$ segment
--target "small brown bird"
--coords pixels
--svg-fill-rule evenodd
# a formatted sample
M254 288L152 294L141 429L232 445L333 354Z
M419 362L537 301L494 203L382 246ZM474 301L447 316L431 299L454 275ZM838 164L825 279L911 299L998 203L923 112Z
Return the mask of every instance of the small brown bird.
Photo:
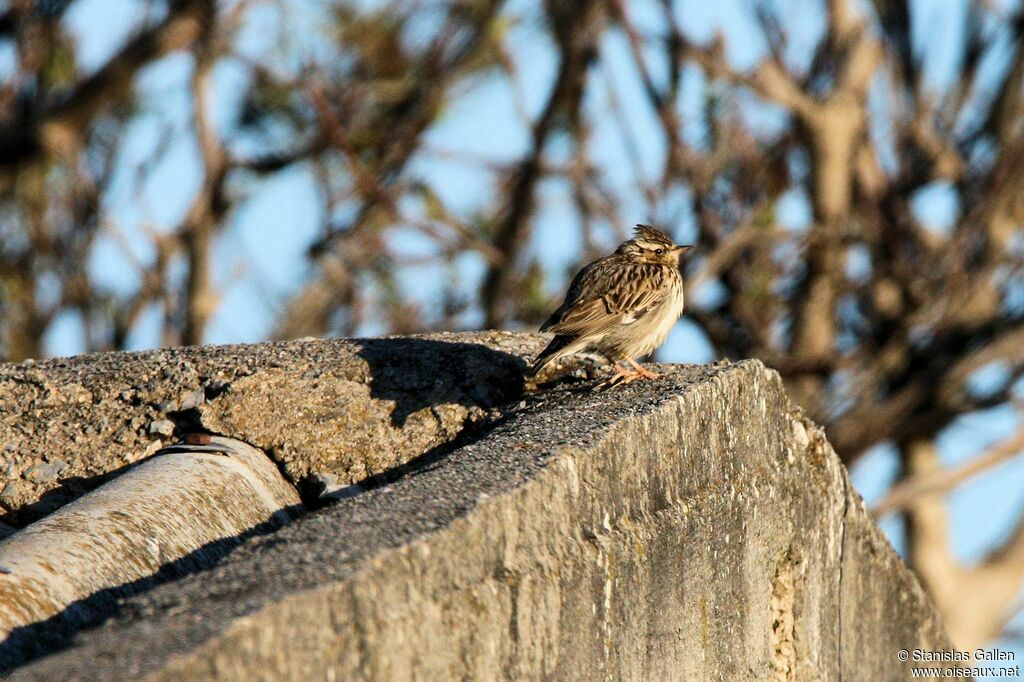
M588 264L574 278L563 303L540 328L541 332L549 331L557 334L533 364L532 374L536 375L549 364L565 356L580 352L597 352L612 360L615 372L609 384L628 383L638 378L654 379L660 376L639 365L634 358L648 355L661 345L683 311L684 299L680 258L692 246L675 244L666 233L646 225L637 225L633 238L620 245L614 253ZM628 373L621 365L624 361L633 367Z

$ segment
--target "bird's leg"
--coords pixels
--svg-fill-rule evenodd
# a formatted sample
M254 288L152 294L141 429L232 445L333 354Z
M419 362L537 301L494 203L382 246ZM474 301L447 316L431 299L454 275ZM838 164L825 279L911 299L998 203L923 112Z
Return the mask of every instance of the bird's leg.
M634 372L628 372L619 364L620 360L613 363L614 374L603 384L607 389L620 383L624 385L628 384L637 379L640 375Z
M635 377L641 377L645 379L651 379L651 380L660 378L660 375L656 373L646 369L641 365L631 358L627 358L627 362L631 364L636 371Z

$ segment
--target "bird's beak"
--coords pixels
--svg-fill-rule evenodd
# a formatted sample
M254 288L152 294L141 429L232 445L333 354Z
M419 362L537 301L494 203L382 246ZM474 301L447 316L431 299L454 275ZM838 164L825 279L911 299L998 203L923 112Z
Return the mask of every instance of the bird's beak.
M674 248L680 255L685 253L689 251L695 247L692 245L679 245Z

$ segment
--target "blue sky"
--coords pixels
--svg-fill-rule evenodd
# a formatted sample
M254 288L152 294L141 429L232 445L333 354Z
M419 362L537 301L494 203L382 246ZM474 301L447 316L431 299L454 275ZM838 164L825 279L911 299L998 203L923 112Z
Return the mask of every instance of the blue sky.
M169 230L183 216L199 180L199 161L190 130L190 104L186 89L191 67L189 59L178 54L147 68L138 78L146 113L133 125L114 188L105 205L107 232L92 255L92 267L100 282L116 291L131 291L152 255L147 232ZM265 339L280 308L310 274L305 250L317 234L324 212L308 166L297 166L247 185L247 198L231 216L217 247L215 282L223 297L207 337L212 343L251 342ZM460 95L428 137L428 146L453 157L423 156L414 163L451 208L463 214L487 203L494 190L492 179L458 159L459 154L478 155L501 163L515 160L527 149L527 126L514 110L514 93L506 80L481 79ZM956 555L969 562L999 543L1024 505L1024 462L1020 458L975 478L952 494L950 502ZM612 36L602 48L609 66L606 78L596 80L587 107L602 107L608 81L617 88L647 177L656 177L665 152L652 115L632 70L624 37ZM77 0L67 16L79 43L80 65L87 71L101 64L145 18L145 4L132 0ZM750 67L766 50L750 20L748 0L681 3L681 22L693 39L708 40L721 31L726 36L729 59L739 68ZM253 55L285 53L278 42L282 30L298 49L316 50L323 3L283 0L254 12L238 48ZM570 199L563 184L551 180L542 185L536 223L544 246L541 259L555 291L578 247L579 233L563 226L576 223ZM919 50L928 55L927 81L936 89L944 88L957 66L951 58L965 1L931 2L914 3ZM551 46L527 23L513 31L513 49L521 71L525 108L532 117L542 108L556 63ZM939 441L944 463L959 463L1013 430L1016 419L1007 408L962 418ZM607 170L607 182L621 190L626 211L638 222L653 219L640 196L626 190L633 182L620 129L607 119L599 119L593 135L593 152ZM824 25L820 4L812 0L777 0L795 20L786 25L791 37L788 57L794 65L805 59ZM880 447L852 467L853 480L868 502L879 499L896 475L897 460L889 449ZM702 363L713 359L708 343L692 323L683 319L660 353L661 360ZM246 80L245 69L239 63L224 63L217 69L214 117L226 130ZM925 223L940 231L946 229L959 209L948 187L932 186L915 199L915 210ZM54 324L45 338L50 355L72 355L84 349L79 322L69 314ZM810 220L806 199L794 192L777 207L781 224L798 230ZM150 310L129 338L132 349L159 345L159 311ZM402 273L402 284L429 301L436 270L419 268ZM484 271L480 260L469 255L460 261L457 276L466 288L474 287ZM657 25L656 2L637 0L629 6L640 27ZM682 116L693 120L700 104L702 79L689 78ZM781 114L766 107L750 107L746 114L765 130L779 124ZM427 245L410 231L394 247L415 253ZM176 132L163 157L155 153L167 125ZM882 525L898 548L902 546L901 528L889 521ZM136 168L158 159L141 186L136 185ZM10 65L11 55L0 52L0 73ZM528 14L532 3L521 0L511 5ZM359 331L369 335L383 330L371 323ZM677 231L683 239L693 228L683 222ZM685 135L699 135L701 131L687 128ZM467 326L480 324L470 315ZM605 234L610 247L615 235Z

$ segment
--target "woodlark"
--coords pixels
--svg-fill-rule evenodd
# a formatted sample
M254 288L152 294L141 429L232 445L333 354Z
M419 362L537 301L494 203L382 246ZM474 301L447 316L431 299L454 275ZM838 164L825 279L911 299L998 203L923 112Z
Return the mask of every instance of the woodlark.
M555 337L538 357L532 368L533 376L560 358L579 352L597 352L612 361L615 373L609 383L629 383L638 378L653 379L659 376L638 364L635 359L649 354L662 344L683 311L684 299L680 258L691 246L678 246L663 232L647 225L637 225L633 238L620 245L614 253L588 264L574 278L563 303L539 329L555 333ZM630 363L632 370L623 369L622 362Z

